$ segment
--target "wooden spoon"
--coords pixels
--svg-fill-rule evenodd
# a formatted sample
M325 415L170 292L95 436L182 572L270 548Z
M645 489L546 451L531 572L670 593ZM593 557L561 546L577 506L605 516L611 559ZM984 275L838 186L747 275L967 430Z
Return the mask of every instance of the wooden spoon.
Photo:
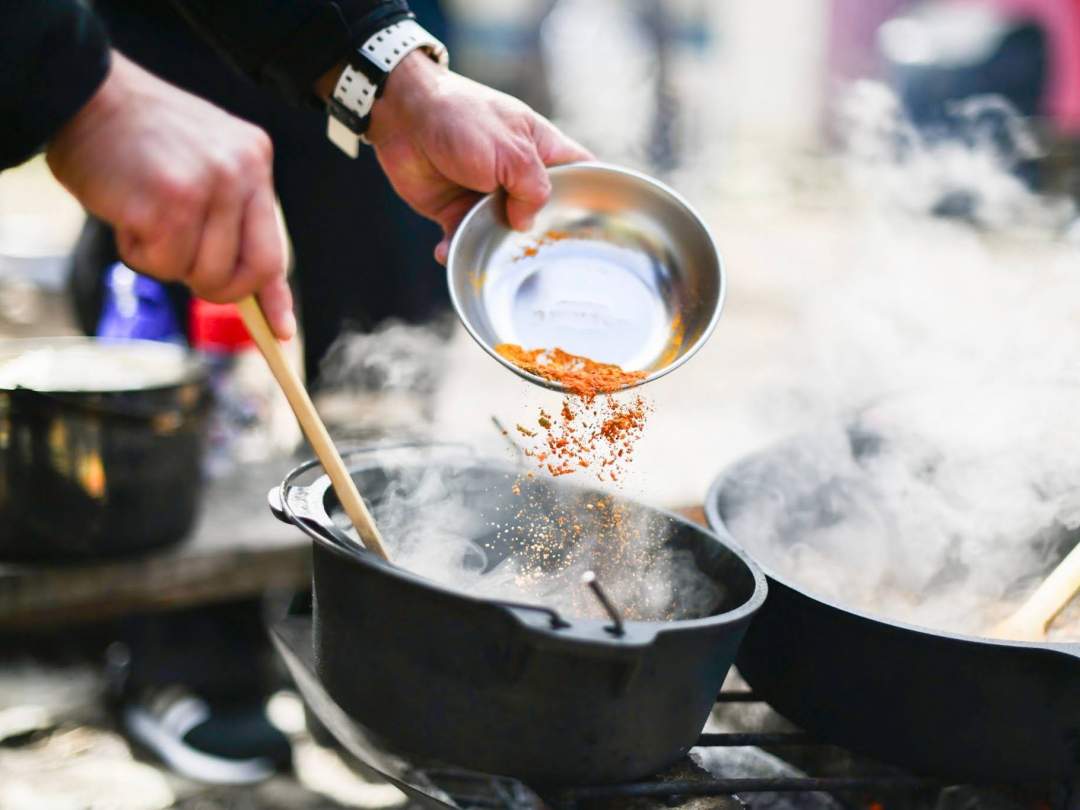
M384 560L390 560L385 544L372 518L298 375L290 363L278 340L271 330L260 305L255 297L250 296L238 302L238 309L246 326L285 395L304 433L329 477L337 498L356 529L366 548Z
M1080 590L1080 544L1078 544L1058 565L1018 610L991 631L992 636L1006 640L1038 641L1043 639L1050 624Z

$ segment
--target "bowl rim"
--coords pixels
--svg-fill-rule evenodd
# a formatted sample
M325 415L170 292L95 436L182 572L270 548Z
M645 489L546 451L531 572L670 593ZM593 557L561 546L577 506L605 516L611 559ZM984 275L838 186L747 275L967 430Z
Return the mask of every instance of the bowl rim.
M649 373L644 377L618 390L626 391L656 380L677 369L694 356L713 334L723 310L727 294L727 277L725 263L714 236L704 219L693 205L668 185L639 171L599 161L580 161L548 167L548 175L558 175L582 169L598 170L632 178L651 187L662 195L669 197L689 215L702 231L716 258L718 293L715 306L708 323L696 340L672 362ZM446 269L450 299L458 318L474 341L490 356L518 376L538 386L562 393L567 393L566 387L556 382L524 370L497 353L483 338L466 315L463 304L456 291L455 278L460 275L459 262L455 260L460 247L462 235L482 210L503 193L497 190L487 194L475 203L457 227L449 247Z

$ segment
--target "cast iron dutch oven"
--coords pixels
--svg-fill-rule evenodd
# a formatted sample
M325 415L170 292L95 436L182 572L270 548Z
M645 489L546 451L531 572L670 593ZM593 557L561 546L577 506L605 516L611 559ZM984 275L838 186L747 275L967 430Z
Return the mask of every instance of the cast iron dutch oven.
M815 595L768 563L768 553L753 536L735 536L735 540L765 569L771 592L741 647L736 665L755 691L781 713L815 736L924 773L964 781L1074 780L1080 773L1080 644L1010 642L943 632L894 621ZM799 527L806 518L824 527L836 520L836 478L822 477L819 459L808 459L805 437L786 441L737 463L714 483L705 502L709 525L721 536L750 510L773 509L785 523L773 537L790 544L809 542ZM857 422L839 435L854 458L877 452L883 437L868 434ZM777 508L777 498L789 508ZM804 517L782 517L795 512Z
M325 475L304 488L295 484L315 462L292 471L270 497L273 512L313 538L313 616L316 671L328 692L345 711L381 738L381 743L412 758L432 759L469 769L521 778L532 784L560 785L627 781L659 770L681 757L696 741L749 622L766 597L765 579L740 551L676 516L620 500L620 508L643 516L670 534L669 545L686 551L717 587L720 601L705 616L666 622L625 622L625 636L614 636L610 621L580 619L533 605L494 601L448 589L372 556L341 530L346 524ZM347 453L345 458L359 489L376 511L391 477L417 469L440 469L443 486L462 495L468 514L460 526L438 526L476 538L495 561L518 551L519 534L504 529L525 517L508 508L513 482L520 478L521 498L544 510L544 504L577 489L540 476L527 480L520 470L501 462L483 461L460 450L438 454L406 449ZM584 536L589 536L588 517L583 509Z
M67 388L59 378L44 391L18 387L0 388L0 560L68 562L140 552L179 541L189 531L195 518L201 490L201 467L205 418L211 398L203 365L178 347L140 341L104 344L89 338L50 338L0 341L0 361L28 353L76 350L89 359L118 347L129 361L136 356L151 363L168 360L176 374L155 374L153 384L117 389L86 390L86 380Z

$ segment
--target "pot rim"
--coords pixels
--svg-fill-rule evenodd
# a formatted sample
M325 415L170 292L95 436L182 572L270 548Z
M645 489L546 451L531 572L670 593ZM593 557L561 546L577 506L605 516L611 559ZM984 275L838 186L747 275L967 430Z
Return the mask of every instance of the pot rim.
M758 451L726 468L709 487L704 507L709 527L718 534L722 534L747 554L765 574L768 579L784 586L804 597L848 616L910 634L916 634L921 637L966 644L1044 651L1075 656L1080 663L1080 642L1062 641L1026 641L998 639L937 629L893 619L841 603L809 591L788 577L778 573L773 567L749 552L728 529L718 506L721 493L735 478L741 464L749 458L757 457L783 445L789 439L776 442L765 449Z
M722 536L705 526L698 524L670 511L646 506L630 499L619 498L626 502L645 507L675 523L681 524L705 535L739 560L754 582L752 592L741 604L724 612L698 618L663 621L623 620L628 632L625 639L612 638L604 639L614 646L626 646L635 637L656 636L708 627L716 627L735 624L754 615L764 603L769 589L763 568L726 534ZM348 561L374 567L402 581L430 589L445 595L475 603L512 608L511 603L464 593L424 577L379 558L357 545L350 548L331 542L294 513L289 493L301 488L291 483L295 478L320 465L316 459L311 459L290 470L280 484L280 499L290 522L323 547ZM347 449L340 453L350 472L386 465L385 453L405 451L413 453L441 448L459 453L454 460L483 465L510 473L523 472L522 468L502 460L477 456L469 448L459 445L414 443L366 446ZM324 473L303 489L312 514L301 516L314 520L323 526L333 523L325 508L325 494L331 487L329 477ZM549 610L531 602L523 602L529 609ZM574 624L593 621L575 617ZM359 463L349 462L358 456L365 456ZM596 620L597 625L607 621Z
M186 346L138 338L103 338L87 336L72 335L70 336L10 338L0 339L0 355L8 349L29 351L35 348L62 348L70 346L94 346L103 344L153 347L152 351L167 351L170 346L183 355L183 368L173 381L125 388L79 389L65 389L59 388L44 390L22 386L8 387L0 385L0 392L31 391L37 394L70 400L80 398L107 397L164 391L195 383L204 385L209 379L209 368L204 358Z

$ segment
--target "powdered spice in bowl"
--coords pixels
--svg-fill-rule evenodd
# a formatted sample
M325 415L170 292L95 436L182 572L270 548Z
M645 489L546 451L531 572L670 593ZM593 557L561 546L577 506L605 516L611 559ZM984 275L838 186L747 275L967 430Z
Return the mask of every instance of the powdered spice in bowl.
M549 169L553 192L529 234L512 231L503 223L504 199L500 194L487 195L466 215L451 244L447 266L451 299L466 329L494 359L536 385L579 395L595 384L594 395L636 386L661 376L687 361L710 336L721 312L725 291L723 266L707 228L693 208L670 188L639 173L600 163L580 163Z

